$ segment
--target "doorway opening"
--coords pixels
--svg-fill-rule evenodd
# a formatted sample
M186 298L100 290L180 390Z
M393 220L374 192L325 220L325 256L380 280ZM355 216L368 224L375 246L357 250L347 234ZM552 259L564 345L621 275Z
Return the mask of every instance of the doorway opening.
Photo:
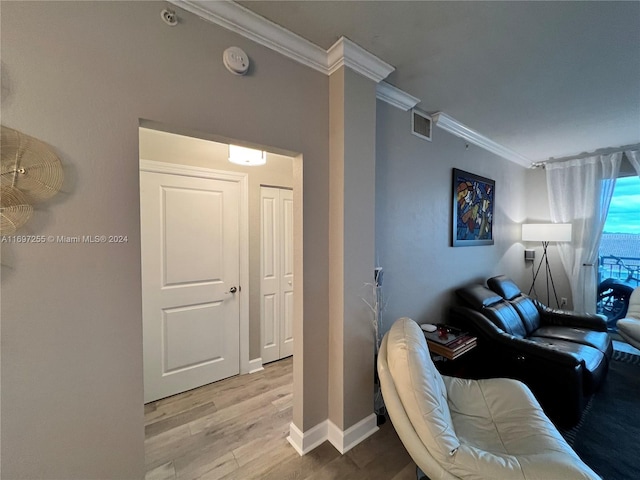
M266 165L255 167L229 163L229 140L211 136L180 135L157 129L140 127L141 224L145 369L145 403L238 374L262 371L264 326L261 290L262 251L261 236L261 188L266 185L291 192L301 187L301 177L294 180L294 162L301 162L301 158L268 152ZM291 261L301 262L301 249L294 255L293 244L302 244L301 240L291 241ZM291 232L294 237L302 237L302 224L297 217ZM284 302L292 318L302 319L293 313L293 302ZM301 215L301 207L289 211L287 218L291 223L297 211ZM155 390L152 382L176 384ZM235 364L235 368L217 368L226 363ZM153 217L152 223L144 217Z

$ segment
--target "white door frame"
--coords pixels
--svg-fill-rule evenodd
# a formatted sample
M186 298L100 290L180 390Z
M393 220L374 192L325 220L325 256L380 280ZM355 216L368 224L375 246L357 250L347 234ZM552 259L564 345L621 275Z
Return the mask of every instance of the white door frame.
M249 346L249 245L248 174L243 173L226 171L141 159L140 164L140 171L204 178L220 179L239 183L240 192L239 197L240 202L239 249L240 256L239 279L241 290L239 309L239 324L240 342L239 347L240 361L239 370L242 375L250 372Z

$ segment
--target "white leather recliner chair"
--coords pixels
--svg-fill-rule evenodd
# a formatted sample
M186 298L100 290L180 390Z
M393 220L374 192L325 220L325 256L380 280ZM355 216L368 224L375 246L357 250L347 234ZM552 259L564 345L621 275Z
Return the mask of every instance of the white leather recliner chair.
M630 344L640 350L640 287L635 288L630 297L628 310L625 318L618 321L617 323L618 333Z
M600 479L575 453L546 416L529 389L521 382L504 378L480 380L470 380L441 376L432 362L424 336L418 324L409 318L398 319L383 339L379 353L377 366L384 400L392 422L406 449L421 470L432 480L471 479L573 480Z

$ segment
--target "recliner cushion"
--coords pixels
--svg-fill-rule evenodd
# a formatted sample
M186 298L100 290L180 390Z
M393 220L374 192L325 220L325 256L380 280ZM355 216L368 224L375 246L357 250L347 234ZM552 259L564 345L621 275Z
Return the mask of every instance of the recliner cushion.
M520 316L511 304L505 301L498 303L481 311L497 326L502 330L516 337L523 338L527 336L527 332Z
M527 335L532 334L541 324L541 320L540 313L535 304L528 296L523 294L517 284L504 275L500 275L487 280L487 284L490 289L498 294L510 303L518 312L525 326Z
M594 392L601 384L607 372L607 362L603 353L595 348L577 343L551 338L534 336L528 338L529 341L545 345L550 348L564 352L569 354L583 363L584 367L584 375L583 380L584 394L588 395Z
M534 336L541 337L559 339L593 347L603 353L610 359L612 353L607 350L612 350L612 344L606 331L604 332L595 331L583 328L558 326L543 326L534 331Z
M527 335L534 333L542 324L540 313L535 304L528 296L521 295L509 301L509 302L517 311L526 328Z
M505 301L502 297L484 286L479 284L475 284L455 290L459 297L470 306L475 309L480 311L484 308Z
M527 335L526 329L517 311L504 299L499 295L483 285L478 284L462 288L456 290L457 295L471 307L487 316L497 327L506 332L517 337L522 338Z
M497 293L502 297L507 300L511 300L517 297L522 294L520 288L509 278L504 275L493 277L487 280L487 284L489 288L493 291Z
M405 316L394 323L388 333L388 341L387 362L403 407L422 442L434 458L441 463L446 462L448 457L454 454L461 445L454 430L447 399L447 392L442 378L432 362L424 335L417 323Z

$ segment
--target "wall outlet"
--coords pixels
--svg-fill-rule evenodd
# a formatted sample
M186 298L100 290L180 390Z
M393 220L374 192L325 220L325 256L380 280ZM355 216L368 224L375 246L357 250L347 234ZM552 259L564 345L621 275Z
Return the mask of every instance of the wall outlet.
M564 307L566 306L568 302L566 297L561 297L560 302L560 308Z

